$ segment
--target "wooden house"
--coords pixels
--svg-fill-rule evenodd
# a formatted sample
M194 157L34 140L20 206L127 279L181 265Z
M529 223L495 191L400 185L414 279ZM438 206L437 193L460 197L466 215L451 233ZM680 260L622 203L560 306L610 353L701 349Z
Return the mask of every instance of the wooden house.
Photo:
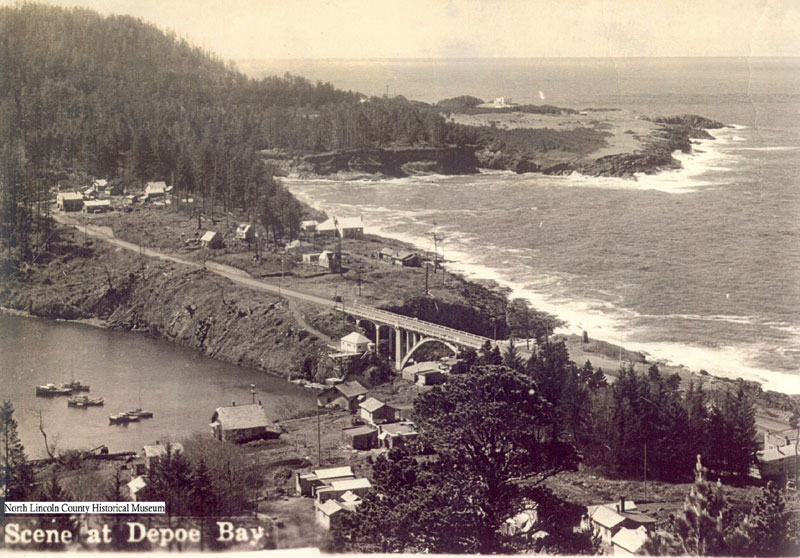
M648 531L644 526L640 526L634 529L623 527L611 538L612 552L613 556L633 556L643 554L642 550L648 537Z
M347 447L358 450L369 450L378 446L378 430L372 426L365 425L342 429L342 438Z
M339 237L346 238L350 237L357 238L363 236L364 232L364 224L361 217L348 217L342 218L332 217L327 220L317 225L316 230L317 234L321 236Z
M362 354L367 351L372 343L367 337L360 333L354 331L345 336L340 339L340 352L347 354Z
M318 405L323 407L331 405L335 405L352 412L356 411L361 400L368 390L357 381L347 381L324 390L318 394L317 401Z
M214 437L220 440L242 443L253 440L259 439L278 438L280 433L269 420L261 404L244 404L217 408L211 419L211 426Z
M255 228L250 224L246 223L242 223L237 227L236 234L236 238L248 242L252 241L255 237Z
M403 445L409 440L417 436L419 432L416 432L414 424L410 422L398 422L394 423L383 424L379 426L379 433L378 437L383 447L389 449Z
M375 398L370 397L359 404L360 413L360 417L370 424L376 425L396 421L396 410L392 407L382 402Z
M758 467L761 478L766 480L770 480L782 486L789 479L795 477L796 469L798 464L797 443L792 443L779 446L770 446L766 449L757 453Z
M201 238L201 245L206 248L214 249L218 249L223 247L223 242L221 234L215 231L207 231Z
M613 537L623 528L636 529L642 526L647 530L653 529L656 521L637 509L634 502L621 499L619 502L592 506L588 506L587 511L588 523L595 531L606 545L611 545Z
M148 474L156 464L170 453L174 455L183 453L184 449L181 443L173 442L168 444L162 444L158 443L154 445L148 445L143 447L144 464L145 470Z
M57 208L65 212L80 211L83 206L83 197L80 193L74 192L62 192L57 194Z
M297 472L295 478L296 483L295 486L297 494L303 496L313 496L316 488L322 486L328 486L332 482L336 480L351 479L356 478L350 466L320 469L311 472L305 473Z

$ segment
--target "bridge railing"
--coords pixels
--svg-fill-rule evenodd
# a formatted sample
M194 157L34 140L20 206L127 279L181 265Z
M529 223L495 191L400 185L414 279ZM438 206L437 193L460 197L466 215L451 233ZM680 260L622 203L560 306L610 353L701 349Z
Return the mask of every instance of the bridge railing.
M488 341L494 343L489 338L433 323L370 307L358 304L351 304L344 309L337 306L337 310L368 319L376 319L385 323L413 331L432 334L448 341L479 348Z

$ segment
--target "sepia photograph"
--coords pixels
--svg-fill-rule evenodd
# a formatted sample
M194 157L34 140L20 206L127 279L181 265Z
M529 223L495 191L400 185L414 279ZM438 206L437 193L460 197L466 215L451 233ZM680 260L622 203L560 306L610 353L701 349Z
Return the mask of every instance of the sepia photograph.
M800 32L800 4L793 0L390 0L371 2L349 0L0 0L0 554L222 552L439 555L800 556Z

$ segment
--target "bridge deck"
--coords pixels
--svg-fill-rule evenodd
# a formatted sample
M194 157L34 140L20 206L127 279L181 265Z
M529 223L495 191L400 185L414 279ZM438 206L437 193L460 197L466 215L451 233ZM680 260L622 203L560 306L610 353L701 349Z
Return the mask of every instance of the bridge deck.
M383 325L389 325L422 334L426 336L443 340L456 344L477 349L483 346L487 341L491 344L495 343L491 339L452 328L416 319L358 304L352 304L343 308L337 305L336 310L358 317L368 319Z

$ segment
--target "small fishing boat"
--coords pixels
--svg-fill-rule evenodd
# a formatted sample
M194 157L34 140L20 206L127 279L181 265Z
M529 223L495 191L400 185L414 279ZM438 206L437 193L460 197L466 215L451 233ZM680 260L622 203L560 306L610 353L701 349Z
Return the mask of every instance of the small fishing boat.
M90 398L85 395L77 395L72 397L68 401L68 406L72 407L85 408L91 406L100 406L104 405L104 398Z
M135 422L139 420L139 416L132 416L127 413L120 413L109 416L109 424L124 424L132 422Z
M54 383L49 383L36 387L36 396L50 396L69 395L73 392L70 388L62 387L57 387Z
M61 384L61 388L66 388L71 390L74 392L86 392L90 391L90 386L82 384L80 381L71 380L70 382Z
M153 411L142 410L141 408L136 408L127 411L126 413L130 416L134 416L138 418L136 419L143 418L153 418Z

